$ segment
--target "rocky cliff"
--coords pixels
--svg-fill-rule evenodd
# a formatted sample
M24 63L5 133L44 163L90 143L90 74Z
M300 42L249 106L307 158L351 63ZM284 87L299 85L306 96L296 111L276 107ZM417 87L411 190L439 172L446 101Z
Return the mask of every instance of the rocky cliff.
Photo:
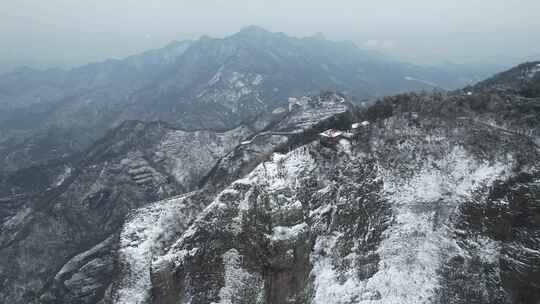
M388 108L389 114L372 120L360 138L342 138L330 146L314 141L298 147L287 153L274 153L272 157L207 201L208 205L192 224L171 244L153 255L150 271L152 303L492 303L535 303L540 295L538 286L540 250L538 239L538 164L537 128L530 131L536 136L523 135L518 129L507 129L490 121L500 112L478 114L461 103L463 96L451 96L437 100L432 97L402 96L379 105Z

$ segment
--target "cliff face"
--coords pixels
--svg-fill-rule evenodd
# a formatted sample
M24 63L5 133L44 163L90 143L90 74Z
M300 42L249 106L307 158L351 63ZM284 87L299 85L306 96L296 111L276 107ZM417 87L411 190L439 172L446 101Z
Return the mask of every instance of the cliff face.
M259 165L244 178L237 180L216 196L196 220L163 254L155 256L152 265L153 303L344 303L511 303L534 303L539 291L534 282L538 272L538 251L536 217L538 198L534 196L539 152L530 139L503 132L495 127L472 122L456 123L436 115L408 118L408 113L398 112L367 127L368 139L360 141L342 139L331 149L314 141L285 154L273 154L272 159ZM519 182L521 190L514 189ZM523 220L516 219L516 212Z

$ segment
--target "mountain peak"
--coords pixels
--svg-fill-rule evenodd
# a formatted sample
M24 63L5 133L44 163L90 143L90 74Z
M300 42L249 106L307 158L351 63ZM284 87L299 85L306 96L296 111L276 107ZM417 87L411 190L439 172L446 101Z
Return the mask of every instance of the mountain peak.
M257 38L264 37L268 37L268 36L273 34L273 33L261 27L253 25L251 25L241 29L239 32L232 36L238 37Z
M259 26L255 25L251 25L244 27L238 32L241 33L270 33L269 31Z

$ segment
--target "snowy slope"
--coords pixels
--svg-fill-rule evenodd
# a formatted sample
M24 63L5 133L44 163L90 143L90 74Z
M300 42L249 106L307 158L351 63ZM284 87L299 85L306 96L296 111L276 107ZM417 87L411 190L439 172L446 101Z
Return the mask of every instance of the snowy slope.
M529 137L518 135L488 123L458 122L448 117L446 112L417 113L413 115L402 109L410 105L397 104L391 117L383 117L364 127L357 138L342 138L331 146L314 141L301 145L287 153L274 153L241 178L236 180L218 194L183 234L154 260L152 268L155 302L160 303L317 303L446 303L453 297L460 304L473 299L479 303L510 302L513 296L524 291L507 283L505 277L519 274L501 266L500 261L523 245L510 244L494 235L490 226L481 232L470 228L477 219L469 215L471 206L486 211L495 203L494 196L501 186L523 175L538 173L539 152ZM533 276L535 259L532 253L522 265L521 275ZM451 270L455 262L460 262L461 276ZM537 252L537 243L520 252ZM458 288L472 283L476 289Z

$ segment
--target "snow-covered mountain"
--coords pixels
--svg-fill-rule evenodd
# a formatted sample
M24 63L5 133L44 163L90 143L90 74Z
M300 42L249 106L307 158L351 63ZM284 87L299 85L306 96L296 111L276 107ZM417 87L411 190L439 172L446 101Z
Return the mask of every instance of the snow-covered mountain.
M431 89L435 86L457 88L489 76L483 72L478 75L457 69L436 69L392 61L378 54L360 49L350 42L332 42L319 37L294 38L281 33L274 33L252 26L222 39L204 37L196 41L174 42L164 48L118 60L109 60L70 70L54 70L40 71L29 69L20 69L0 77L0 157L3 170L11 170L48 160L56 159L85 149L108 131L126 120L165 121L185 130L211 129L218 130L230 129L284 104L288 97L318 94L322 90L345 92L360 99L419 89ZM423 79L424 82L411 81L406 78Z
M208 199L207 206L188 227L162 243L154 242L157 247L144 247L148 272L145 285L138 285L139 278L131 276L112 290L119 303L129 303L129 299L138 299L137 303L197 303L537 303L540 293L538 286L540 276L539 173L539 125L512 119L508 112L518 111L538 117L538 99L519 97L501 99L501 86L471 94L456 93L448 96L403 95L389 98L358 114L354 119L367 119L359 130L348 133L346 129L332 142L324 137L270 156L251 171ZM146 231L136 220L124 225L121 242L130 243L132 229ZM154 231L168 231L177 226L173 221L164 220ZM192 193L169 202L169 206L190 202ZM474 99L485 100L483 107L474 106ZM127 270L137 261L131 258Z
M1 183L0 249L0 301L4 303L397 303L536 303L540 297L540 249L539 194L540 95L530 88L538 87L538 72L530 72L539 62L526 64L472 87L446 93L409 93L384 98L369 106L355 106L347 96L329 92L309 97L287 99L287 107L276 107L250 123L241 124L225 132L181 130L166 122L129 121L120 125L84 152L65 159L11 173Z

